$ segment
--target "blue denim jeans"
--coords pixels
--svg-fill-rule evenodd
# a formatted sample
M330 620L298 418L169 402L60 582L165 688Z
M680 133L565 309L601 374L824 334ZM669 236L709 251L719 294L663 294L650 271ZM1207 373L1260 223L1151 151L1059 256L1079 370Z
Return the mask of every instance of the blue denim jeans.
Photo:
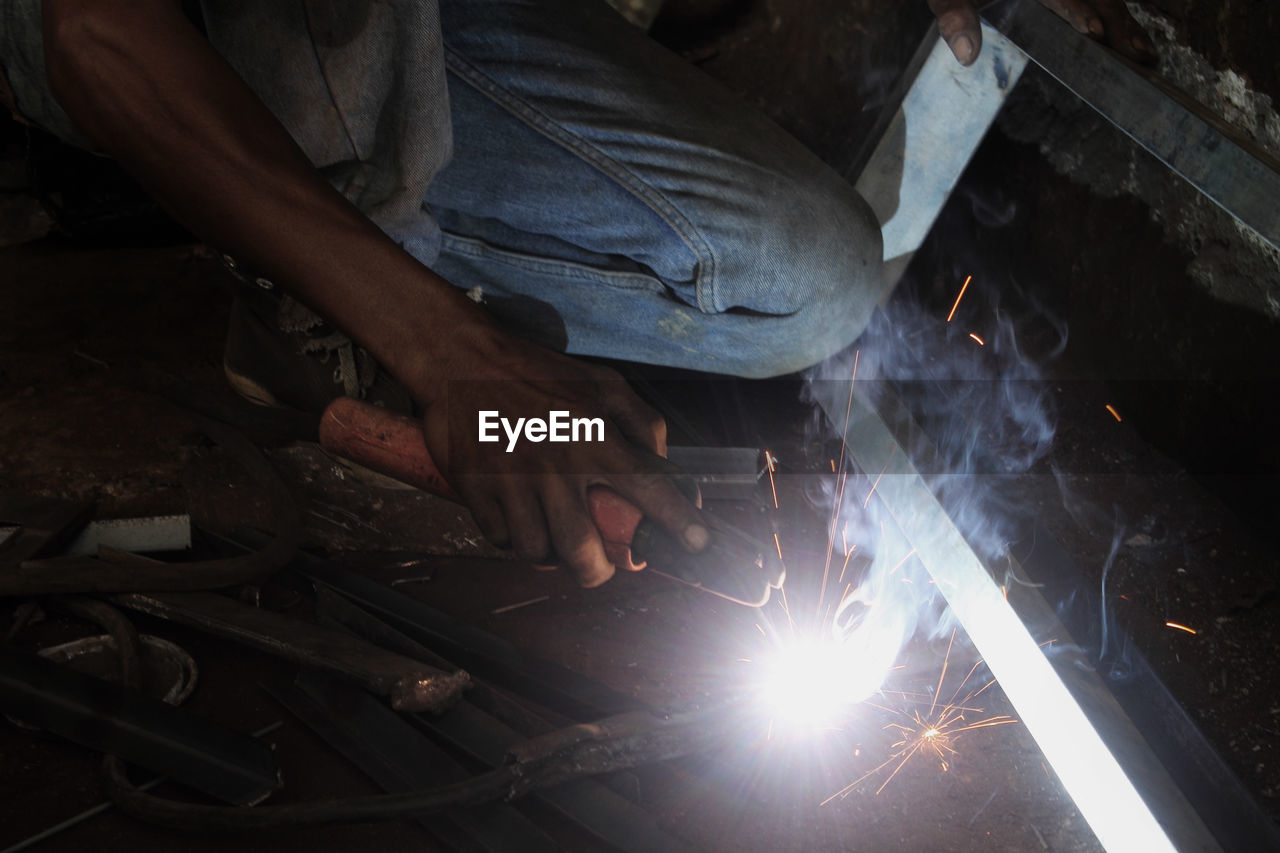
M776 375L807 367L846 347L864 327L880 294L880 230L865 200L800 144L705 75L647 38L600 0L277 0L202 0L207 35L335 185L417 258L462 289L478 288L489 309L523 334L564 351L754 377ZM70 138L76 131L44 86L38 0L0 0L0 52L28 117Z
M772 376L804 368L846 347L864 327L880 295L881 238L874 216L862 197L802 145L707 76L657 45L598 0L439 0L455 146L452 159L430 185L426 199L444 234L434 270L461 287L479 286L494 311L540 340L579 353L752 377Z

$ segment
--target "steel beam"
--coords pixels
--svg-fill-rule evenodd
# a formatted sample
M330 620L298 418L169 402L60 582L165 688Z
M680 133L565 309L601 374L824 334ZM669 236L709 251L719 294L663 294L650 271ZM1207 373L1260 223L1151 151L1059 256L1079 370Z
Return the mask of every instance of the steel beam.
M860 470L877 476L873 498L886 514L886 521L918 557L1100 842L1108 851L1215 851L1221 849L1192 809L1171 785L1161 785L1159 790L1175 800L1161 808L1162 825L1037 644L979 558L966 541L889 427L863 396L833 382L816 382L811 386L821 406L844 439L849 457Z
M1134 65L1093 40L1081 37L1040 3L1000 0L982 9L982 17L1012 45L1138 144L1272 247L1280 250L1280 161L1205 107L1149 70Z

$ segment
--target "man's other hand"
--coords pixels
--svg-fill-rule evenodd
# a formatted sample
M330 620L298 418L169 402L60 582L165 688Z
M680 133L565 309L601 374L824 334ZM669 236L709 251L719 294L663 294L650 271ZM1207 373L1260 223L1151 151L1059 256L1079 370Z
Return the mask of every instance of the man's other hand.
M1156 57L1154 46L1145 32L1129 13L1123 0L1039 0L1078 31L1108 46L1129 59L1147 65L1154 64ZM982 39L976 0L929 0L929 6L937 18L941 35L950 47L957 60L963 65L971 65L979 55Z

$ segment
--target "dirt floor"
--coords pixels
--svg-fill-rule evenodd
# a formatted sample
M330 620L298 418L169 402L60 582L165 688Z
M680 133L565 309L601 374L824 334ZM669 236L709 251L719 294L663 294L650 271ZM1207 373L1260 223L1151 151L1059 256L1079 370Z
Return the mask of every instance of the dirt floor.
M1031 510L1063 547L1091 590L1106 586L1111 638L1104 675L1124 687L1126 634L1267 815L1280 818L1280 690L1270 651L1279 639L1276 395L1276 324L1209 299L1186 276L1187 258L1169 246L1138 202L1102 198L1055 175L1034 144L990 136L889 310L906 306L939 328L965 274L976 276L960 317L966 328L991 334L997 314L1012 319L1029 355L1040 359L1055 430L1053 448L1003 498ZM224 396L220 362L229 299L219 265L199 245L137 246L138 220L119 225L76 219L77 241L53 236L0 250L0 491L90 501L103 519L187 511L209 529L228 530L261 517L263 506L246 476L180 410L141 387L140 365L153 365ZM370 486L309 443L276 442L268 452L297 499L307 548L332 554L397 589L658 708L696 708L722 694L762 650L761 630L786 624L780 601L759 614L644 574L619 577L597 590L578 590L567 578L497 557L458 508L422 494ZM845 798L822 803L893 755L894 729L918 704L900 696L879 708L864 707L833 732L795 739L780 731L722 755L679 762L654 780L644 775L636 796L665 832L706 849L1095 851L1097 843L1021 724L964 733L946 763L917 755L882 789L895 763L867 777ZM929 15L923 7L891 25L867 14L868 2L725 3L688 1L660 18L654 34L759 105L837 168L846 164ZM812 493L835 449L797 398L797 383L728 383L640 371L676 409L688 439L772 448L780 459L776 522L792 574L792 610L806 610L828 544L825 510ZM293 668L184 629L144 619L139 626L183 645L200 663L200 683L186 708L243 732L282 722L268 737L284 770L283 802L374 792L373 784L270 698L261 685L288 685ZM79 748L0 723L0 850L102 800L97 758ZM108 812L35 849L379 849L434 848L439 845L410 822L366 824L231 840L160 831ZM913 694L934 691L949 644L947 635L911 644L891 686ZM569 849L601 849L599 842L532 805L525 807ZM87 630L56 616L23 634L24 645L54 642ZM995 687L975 701L971 719L1017 713ZM948 671L967 673L976 656L960 632L952 648ZM1223 61L1247 71L1255 50L1223 40ZM20 146L6 150L6 187L18 185ZM941 695L986 683L981 668L968 686L949 675ZM305 613L310 601L280 592L276 602ZM5 192L6 213L25 203L22 188ZM63 208L93 209L92 201L59 195ZM1066 348L1049 359L1066 328Z

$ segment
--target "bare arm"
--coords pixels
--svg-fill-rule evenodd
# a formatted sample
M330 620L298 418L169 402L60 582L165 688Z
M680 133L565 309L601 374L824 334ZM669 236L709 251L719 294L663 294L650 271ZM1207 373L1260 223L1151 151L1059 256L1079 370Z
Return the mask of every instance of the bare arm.
M707 539L697 513L662 472L657 455L665 453L665 425L615 374L519 341L499 329L482 309L398 247L318 175L298 146L247 86L184 17L176 0L140 0L124 3L89 0L45 0L46 68L53 92L69 115L102 149L120 162L181 222L204 239L259 270L339 326L378 358L425 407L424 432L430 450L489 538L536 562L557 554L587 586L605 581L613 572L586 509L585 490L594 483L609 484L696 549ZM524 413L562 409L606 419L606 441L599 445L537 445L505 473L483 458L478 444L451 440L444 398L450 379L502 380L469 384L470 394L454 394L454 407L509 409Z
M54 94L79 126L105 151L127 168L179 221L207 241L266 274L323 315L334 318L428 404L437 396L426 359L439 366L450 356L420 343L420 331L435 322L481 327L490 324L485 315L447 283L409 257L324 181L269 111L193 27L173 0L109 3L76 0L50 0L44 4L47 69ZM349 282L360 281L360 300L351 299Z

